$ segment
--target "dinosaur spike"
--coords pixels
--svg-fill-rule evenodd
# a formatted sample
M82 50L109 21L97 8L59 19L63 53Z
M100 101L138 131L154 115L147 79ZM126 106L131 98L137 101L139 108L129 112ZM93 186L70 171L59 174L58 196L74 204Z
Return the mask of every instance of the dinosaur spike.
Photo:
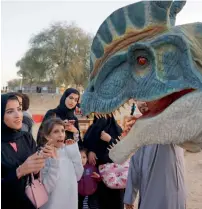
M125 103L130 106L130 104L129 100Z
M174 1L171 6L170 11L170 19L171 25L175 25L176 16L182 9L186 3L186 1Z
M115 138L116 143L119 143L120 140L116 139Z
M124 110L128 107L126 105L125 102L122 106Z
M127 104L125 102L124 105L123 105L125 109L127 108Z

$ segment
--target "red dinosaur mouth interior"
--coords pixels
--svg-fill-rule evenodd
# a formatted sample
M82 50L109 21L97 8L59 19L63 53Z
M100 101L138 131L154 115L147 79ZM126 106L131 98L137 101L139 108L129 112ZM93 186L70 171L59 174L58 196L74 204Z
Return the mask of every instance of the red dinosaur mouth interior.
M176 92L166 96L158 100L153 101L149 102L146 102L148 109L148 110L144 112L142 117L151 117L155 116L159 114L163 111L170 105L175 101L181 97L189 93L194 91L194 89L186 89L179 92Z
M191 92L195 91L195 89L186 89L178 92L173 93L162 98L157 100L144 102L142 103L145 103L144 108L140 107L139 109L142 114L141 118L153 117L161 113L162 112L170 105L175 101L181 97ZM105 114L93 112L97 118L105 117L111 117L112 114L113 114L115 117L118 110L119 115L120 114L121 114L120 108L119 108L115 111L113 113ZM137 99L136 102L138 102ZM127 102L126 102L127 104L129 103ZM124 107L124 105L121 106ZM133 102L135 101L134 99Z

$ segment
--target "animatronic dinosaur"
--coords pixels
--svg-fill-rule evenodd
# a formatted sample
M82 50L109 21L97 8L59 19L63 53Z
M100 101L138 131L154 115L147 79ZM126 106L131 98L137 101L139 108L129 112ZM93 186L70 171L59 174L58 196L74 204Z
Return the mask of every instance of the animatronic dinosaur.
M185 5L185 1L142 1L119 9L110 15L101 25L93 41L91 49L91 69L90 82L82 98L82 113L87 114L94 112L101 116L112 113L130 99L132 98L139 101L146 101L150 111L135 123L126 137L125 137L110 150L109 155L113 162L122 163L139 148L144 145L155 144L169 144L173 143L182 146L198 146L202 141L202 23L195 23L178 26L174 26L176 16Z

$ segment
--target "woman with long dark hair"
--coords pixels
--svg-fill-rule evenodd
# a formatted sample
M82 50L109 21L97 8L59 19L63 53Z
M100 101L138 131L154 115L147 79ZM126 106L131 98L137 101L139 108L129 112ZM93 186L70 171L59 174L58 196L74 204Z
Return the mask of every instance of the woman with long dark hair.
M117 123L114 117L100 118L99 119L95 117L93 123L89 128L86 133L84 137L84 147L88 149L89 153L88 157L89 161L90 164L98 166L104 164L108 163L112 163L111 159L109 157L109 152L107 148L113 143L116 143L116 139L120 136L121 136L122 130L120 126ZM106 186L103 182L100 182L98 186L97 194L98 198L99 209L112 209L110 208L123 209L124 207L123 200L124 194L124 190L122 189L111 189Z
M32 128L34 124L34 122L31 115L28 110L30 105L30 100L28 96L28 95L17 92L11 92L7 94L14 95L17 97L20 104L22 108L23 114L22 129L20 130L25 131L32 133Z
M23 116L22 109L16 96L11 94L5 94L1 96L1 193L1 209L33 209L35 208L27 197L25 193L25 189L27 182L29 174L33 173L36 174L44 167L45 160L42 155L37 155L36 150L36 145L34 139L30 133L21 131Z
M49 110L47 112L45 115L38 133L37 140L38 145L40 146L39 142L41 130L42 130L43 122L52 117L57 117L64 121L65 122L65 126L66 140L73 140L78 141L78 145L81 147L82 146L82 142L81 140L79 127L78 120L74 113L75 109L80 97L80 94L76 89L72 88L68 88L61 97L60 102L57 108Z

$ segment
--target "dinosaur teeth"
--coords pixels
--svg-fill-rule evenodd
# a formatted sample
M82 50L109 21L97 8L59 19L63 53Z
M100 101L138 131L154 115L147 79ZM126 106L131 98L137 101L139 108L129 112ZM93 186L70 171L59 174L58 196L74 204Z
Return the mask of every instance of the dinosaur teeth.
M130 104L129 100L125 103L130 106Z

